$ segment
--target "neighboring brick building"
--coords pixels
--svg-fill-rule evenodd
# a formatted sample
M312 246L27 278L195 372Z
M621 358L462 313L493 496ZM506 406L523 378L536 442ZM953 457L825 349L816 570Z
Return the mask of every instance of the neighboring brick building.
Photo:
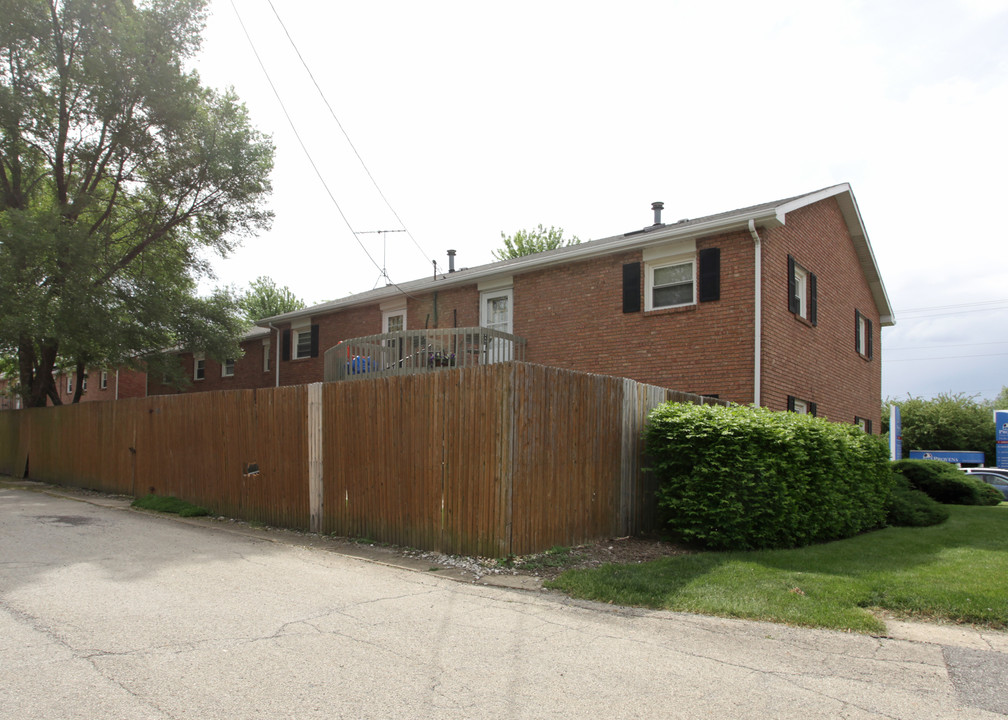
M879 432L881 398L880 327L893 324L892 311L851 188L843 184L792 198L674 224L660 223L660 207L652 226L622 235L362 293L259 322L272 333L273 374L259 372L262 383L284 385L320 381L323 376L323 352L344 339L403 329L488 325L490 321L527 340L527 361L617 376L778 410L809 411L836 421L857 422L874 432ZM251 352L237 364L262 364L262 355Z

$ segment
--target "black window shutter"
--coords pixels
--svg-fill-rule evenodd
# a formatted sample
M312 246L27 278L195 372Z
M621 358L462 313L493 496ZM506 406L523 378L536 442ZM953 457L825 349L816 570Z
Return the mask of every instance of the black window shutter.
M291 356L291 329L284 329L282 336L282 361L289 361Z
M861 315L860 311L856 309L855 312L855 348L856 352L860 353L862 352L861 343L861 334L860 329L861 319Z
M787 398L787 409L790 413L795 411L795 397L788 395Z
M698 255L699 269L698 273L699 279L698 298L700 302L715 301L720 300L720 289L719 285L720 273L720 248L708 248L699 251Z
M792 255L788 255L788 307L790 312L795 313L799 312L799 302L796 293L795 270L795 261Z
M310 357L317 357L319 354L319 325L313 324L311 327L311 336Z
M870 360L873 356L872 329L872 324L870 319L866 318L865 320L866 324L866 355Z
M623 265L623 313L633 313L641 311L641 263L627 263Z
M809 314L808 320L813 326L817 325L817 277L812 273L808 273L809 297L809 306L808 310Z
M813 402L807 402L808 414L814 417L817 417L817 404Z
M865 422L865 430L867 434L871 434L872 432L872 422L870 419L866 419Z

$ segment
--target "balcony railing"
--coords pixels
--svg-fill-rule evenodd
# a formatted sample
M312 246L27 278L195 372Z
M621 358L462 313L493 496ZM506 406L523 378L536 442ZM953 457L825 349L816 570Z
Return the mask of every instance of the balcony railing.
M458 367L462 368L514 360L524 361L526 341L511 334L484 327L453 328L399 331L344 340L324 353L324 378L326 382L350 379L362 379L423 373Z

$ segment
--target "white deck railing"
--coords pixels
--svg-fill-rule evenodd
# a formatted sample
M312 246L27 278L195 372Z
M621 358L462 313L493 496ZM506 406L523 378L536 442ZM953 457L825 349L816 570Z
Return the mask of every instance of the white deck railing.
M326 382L350 379L361 379L422 373L457 367L469 367L513 360L524 361L526 341L511 334L483 327L409 330L361 337L344 340L324 353L324 378Z

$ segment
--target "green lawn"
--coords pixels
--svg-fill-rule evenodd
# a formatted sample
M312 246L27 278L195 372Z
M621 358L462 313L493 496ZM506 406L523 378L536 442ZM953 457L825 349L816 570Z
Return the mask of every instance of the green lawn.
M1008 503L990 507L948 506L952 516L944 524L925 528L889 528L848 539L799 549L740 552L704 552L634 565L609 565L590 570L569 570L547 585L578 597L620 604L875 633L884 632L884 624L870 612L876 608L904 617L976 624L998 629L1008 628Z

